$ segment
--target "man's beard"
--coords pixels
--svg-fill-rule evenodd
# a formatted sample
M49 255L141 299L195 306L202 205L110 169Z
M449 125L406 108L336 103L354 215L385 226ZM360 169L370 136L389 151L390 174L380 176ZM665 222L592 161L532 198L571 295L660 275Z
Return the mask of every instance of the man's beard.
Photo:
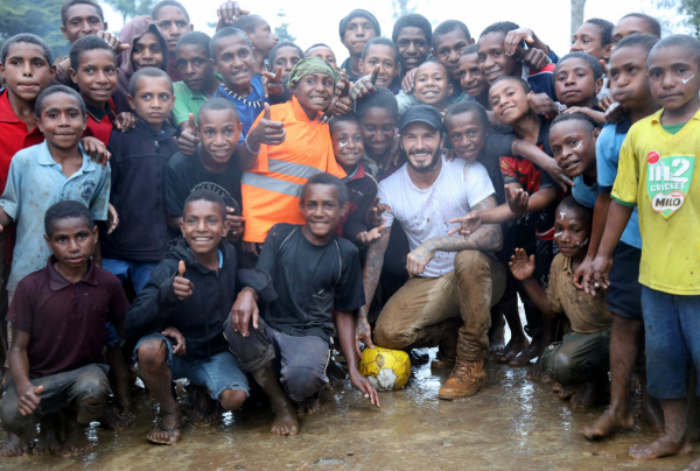
M417 167L412 163L410 158L407 158L408 164L418 173L427 173L431 172L440 161L441 153L441 148L437 147L433 154L430 164L424 167Z

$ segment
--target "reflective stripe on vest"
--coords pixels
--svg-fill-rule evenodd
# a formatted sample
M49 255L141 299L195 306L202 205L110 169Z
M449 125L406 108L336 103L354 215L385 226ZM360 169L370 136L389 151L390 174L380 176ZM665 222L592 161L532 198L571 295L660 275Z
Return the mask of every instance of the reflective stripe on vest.
M240 183L247 185L295 197L300 197L303 185L269 176L261 175L249 172L244 172ZM319 173L323 173L323 171L311 166L290 162L273 159L268 159L268 171L294 177L308 179Z

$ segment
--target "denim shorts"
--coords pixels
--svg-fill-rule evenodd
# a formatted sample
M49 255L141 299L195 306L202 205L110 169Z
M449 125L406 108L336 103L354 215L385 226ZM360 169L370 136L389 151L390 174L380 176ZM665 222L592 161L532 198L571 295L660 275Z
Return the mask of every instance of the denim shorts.
M210 358L198 359L188 355L174 355L172 343L170 339L158 333L154 333L143 337L138 341L134 349L134 358L138 361L138 348L146 341L154 339L166 342L168 349L167 363L171 370L173 380L187 378L193 385L205 387L209 390L212 399L217 400L223 391L227 389L242 390L249 396L249 387L247 377L241 370L238 362L234 355L227 351L212 355Z
M647 379L647 390L651 396L661 399L681 399L686 397L691 362L700 368L700 295L673 295L642 286L642 305L646 339ZM696 394L700 396L700 381L696 389Z

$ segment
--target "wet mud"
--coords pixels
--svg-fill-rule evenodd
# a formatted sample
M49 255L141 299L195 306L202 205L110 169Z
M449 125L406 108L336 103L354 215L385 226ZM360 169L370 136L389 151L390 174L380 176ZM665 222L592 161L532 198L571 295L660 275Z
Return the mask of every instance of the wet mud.
M270 435L269 430L273 415L267 408L252 404L233 414L226 414L221 422L197 430L186 424L179 443L171 447L148 444L145 437L153 426L156 408L150 395L142 394L137 397L133 416L137 425L124 431L113 432L94 426L86 431L96 446L91 453L65 459L57 456L16 458L0 458L0 469L5 470L229 470L270 471L287 470L547 470L682 470L700 451L700 445L692 455L636 463L626 456L630 445L653 440L653 433L638 423L634 430L603 442L587 442L581 434L581 428L591 422L603 411L603 406L587 411L574 410L550 392L551 386L526 380L526 368L512 368L490 360L489 365L490 380L485 389L472 398L450 402L437 400L437 391L450 371L432 371L429 364L415 369L413 378L402 391L380 394L382 409L375 409L346 381L343 387L323 392L321 409L315 416L301 416L300 436L285 438ZM7 441L5 433L0 431L0 447Z

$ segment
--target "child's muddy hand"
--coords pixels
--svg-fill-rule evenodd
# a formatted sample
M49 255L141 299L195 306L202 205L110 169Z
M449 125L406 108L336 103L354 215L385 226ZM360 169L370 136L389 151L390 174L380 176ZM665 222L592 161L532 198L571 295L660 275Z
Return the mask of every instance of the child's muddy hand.
M587 255L579 266L574 272L572 282L574 286L578 289L585 290L585 286L587 282L591 276L591 270L592 266L593 258Z
M525 250L516 247L515 254L511 256L511 262L509 262L509 266L513 275L517 280L522 281L532 276L535 269L535 256L531 255L529 258Z
M178 355L184 355L186 352L186 341L184 337L179 330L174 327L169 327L160 333L164 336L173 339L173 354Z
M36 387L30 383L18 391L19 395L18 404L19 413L24 416L31 415L39 404L41 400L39 396L42 392L44 388L43 386Z
M258 329L259 323L259 310L253 289L248 288L244 288L239 294L231 310L231 324L234 330L239 333L244 337L250 336L249 327L252 321L253 328Z
M349 374L352 385L362 393L364 397L370 400L371 404L379 408L381 408L378 394L376 390L372 385L370 381L359 372L356 367Z
M180 261L179 263L177 275L174 278L173 283L173 287L175 294L179 300L183 301L188 298L193 294L193 290L194 286L192 282L188 279L184 277L186 268L184 261Z

